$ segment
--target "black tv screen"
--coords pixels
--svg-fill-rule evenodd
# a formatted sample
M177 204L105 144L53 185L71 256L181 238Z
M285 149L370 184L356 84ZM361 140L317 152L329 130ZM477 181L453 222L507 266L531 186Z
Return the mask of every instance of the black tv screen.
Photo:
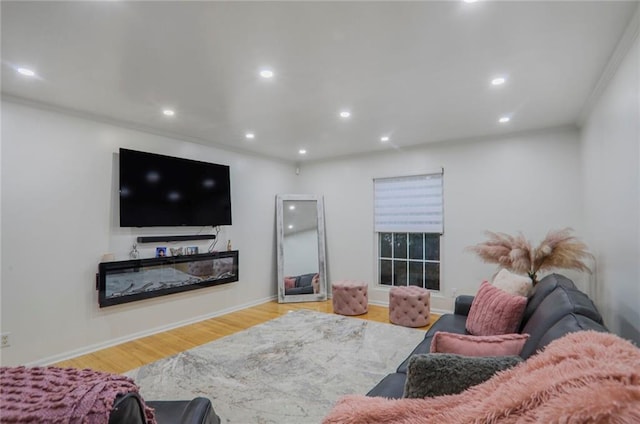
M120 197L120 227L203 226L231 225L230 175L228 166L154 154L121 148L119 153Z

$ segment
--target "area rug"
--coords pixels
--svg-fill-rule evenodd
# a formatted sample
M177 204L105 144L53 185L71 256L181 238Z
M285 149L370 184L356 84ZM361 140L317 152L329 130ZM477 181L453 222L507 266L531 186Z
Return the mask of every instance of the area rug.
M347 394L364 394L386 375L394 371L400 363L424 337L424 331L336 315L304 310L298 310L246 330L125 373L140 386L142 397L149 400L183 400L200 396L209 398L223 423L293 423L319 423L340 396Z

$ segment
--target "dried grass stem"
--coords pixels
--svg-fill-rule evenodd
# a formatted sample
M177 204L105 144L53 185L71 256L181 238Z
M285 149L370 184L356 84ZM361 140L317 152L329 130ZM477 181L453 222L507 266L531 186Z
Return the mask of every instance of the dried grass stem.
M538 246L534 248L521 232L514 236L503 233L489 231L485 232L489 240L466 249L477 254L484 262L495 263L514 273L530 275L535 285L537 281L537 272L554 269L571 269L591 273L590 268L586 265L585 260L594 258L592 254L588 252L587 246L571 234L573 230L569 228L550 231Z

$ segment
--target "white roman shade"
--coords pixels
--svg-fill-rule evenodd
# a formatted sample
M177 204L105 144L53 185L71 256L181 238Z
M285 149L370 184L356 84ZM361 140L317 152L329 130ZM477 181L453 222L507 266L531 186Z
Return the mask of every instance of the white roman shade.
M396 232L443 233L443 172L439 173L404 177L374 179L374 219L376 232Z

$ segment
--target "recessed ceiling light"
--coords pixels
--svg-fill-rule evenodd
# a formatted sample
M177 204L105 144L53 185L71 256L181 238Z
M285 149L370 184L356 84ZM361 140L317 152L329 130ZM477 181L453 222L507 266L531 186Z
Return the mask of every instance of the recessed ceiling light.
M340 112L340 117L345 118L349 118L351 116L351 112L346 110L344 110Z
M273 77L274 76L274 72L270 69L262 69L260 72L260 76L263 78L268 79Z
M493 79L492 78L491 84L495 86L501 85L505 83L506 82L506 78L502 77L497 77Z
M391 139L388 136L384 136L380 138L380 141L383 142L387 142Z
M508 123L510 121L510 117L508 116L503 116L499 118L499 123Z
M163 112L164 115L167 116L173 116L175 115L175 111L171 109L164 109Z
M245 137L248 139L253 139L255 138L255 134L250 132L249 132L245 134Z
M295 210L295 205L290 205L289 208L289 210Z
M462 0L466 3L474 3L478 1L479 0Z
M290 224L289 226L288 224L288 229L293 229L294 227L294 226Z
M34 77L36 75L34 71L30 69L21 67L16 69L16 71L22 75L30 77Z
M300 149L299 152L300 155L304 155L308 152L304 149Z

